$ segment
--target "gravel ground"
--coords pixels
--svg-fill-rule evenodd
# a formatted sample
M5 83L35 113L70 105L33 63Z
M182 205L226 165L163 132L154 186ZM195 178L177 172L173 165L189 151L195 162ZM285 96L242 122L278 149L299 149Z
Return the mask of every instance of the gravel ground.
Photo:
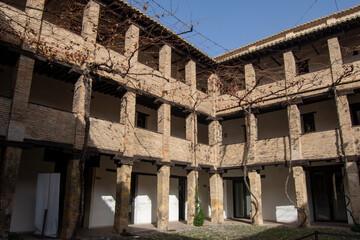
M233 239L248 239L252 240L257 239L270 239L279 240L296 239L315 232L315 230L326 233L351 235L356 236L358 240L360 238L360 234L345 230L333 229L323 229L325 228L317 229L312 228L310 229L301 229L289 227L275 227L239 225L211 225L197 228L184 229L174 232L153 233L153 234L137 236L119 237L112 237L111 240L124 239L134 239L157 240L185 240L216 239L220 240ZM319 239L357 239L354 238L335 236L319 236ZM313 236L306 239L315 239Z

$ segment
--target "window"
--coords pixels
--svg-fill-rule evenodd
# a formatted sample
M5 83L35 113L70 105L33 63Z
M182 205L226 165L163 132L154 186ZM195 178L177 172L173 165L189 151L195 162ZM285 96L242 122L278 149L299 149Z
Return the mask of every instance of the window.
M146 124L147 126L146 122L147 118L149 115L145 114L146 113L136 112L136 126L140 128L146 128Z
M314 116L315 112L311 112L311 113L302 114L301 117L302 117L303 127L303 132L305 133L312 132L316 131L315 127L315 123Z
M300 61L296 63L297 67L297 71L299 75L307 73L309 73L309 60L302 60L304 61Z
M350 104L350 109L352 121L352 125L360 125L360 121L359 123L360 117L360 103L353 103L355 104Z

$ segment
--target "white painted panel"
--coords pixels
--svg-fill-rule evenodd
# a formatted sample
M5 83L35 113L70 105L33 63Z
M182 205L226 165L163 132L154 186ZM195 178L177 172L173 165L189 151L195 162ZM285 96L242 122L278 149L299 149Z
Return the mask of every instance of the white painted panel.
M276 221L279 222L296 222L298 217L297 214L297 210L294 205L288 205L286 206L276 206Z
M169 221L178 221L179 219L179 179L177 178L170 178L170 183L169 202Z
M156 212L157 200L156 202L157 194L157 190L156 183L157 185L157 180L156 176L138 175L137 183L137 187L135 199L134 222L136 224L142 224L147 223L156 222Z

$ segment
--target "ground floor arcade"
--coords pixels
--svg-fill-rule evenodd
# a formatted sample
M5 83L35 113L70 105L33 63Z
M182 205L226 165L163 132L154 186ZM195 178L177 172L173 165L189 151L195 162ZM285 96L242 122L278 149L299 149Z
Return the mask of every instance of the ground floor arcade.
M257 212L254 223L261 225L263 221L296 223L303 213L298 213L293 203L305 203L306 217L309 222L337 222L352 223L352 218L346 210L347 201L345 194L351 198L352 193L349 189L349 179L343 178L344 164L329 160L295 168L298 175L289 172L289 168L283 165L262 166L256 170L250 170L246 179L253 195L249 191L246 186L243 175L243 169L227 169L217 173L205 166L201 169L194 169L179 163L168 165L160 165L150 159L143 159L134 163L128 168L115 164L111 156L104 154L94 154L86 163L84 178L85 180L84 215L80 225L84 228L94 228L112 226L117 222L116 218L120 218L121 226L132 224L139 225L152 223L160 229L159 224L164 224L166 230L169 222L184 221L193 222L189 218L193 217L194 201L188 200L195 197L196 181L198 188L199 195L206 217L219 224L225 219L248 219ZM69 206L79 204L68 193L72 188L74 179L71 173L75 169L71 167L73 154L53 147L32 147L21 151L21 157L16 184L10 227L10 231L17 232L34 232L36 223L37 195L39 183L39 174L50 173L59 173L59 187L58 216L56 222L58 226L58 231L71 228L68 220L76 216ZM122 213L117 212L119 195L123 205L120 208ZM347 208L351 210L360 203L352 202ZM122 182L121 177L125 174L130 174L129 179ZM128 194L125 194L124 182L128 182ZM285 191L285 183L288 176L287 193L287 197ZM299 187L301 181L305 182L305 188ZM1 151L3 157L7 147L3 147ZM129 198L128 202L122 200L121 198ZM167 180L170 184L166 191Z

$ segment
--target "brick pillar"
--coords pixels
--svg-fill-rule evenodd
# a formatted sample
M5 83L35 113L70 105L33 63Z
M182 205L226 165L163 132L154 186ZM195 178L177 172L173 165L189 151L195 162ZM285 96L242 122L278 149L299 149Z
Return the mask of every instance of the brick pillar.
M113 232L117 234L121 234L123 232L128 230L129 212L130 200L131 180L132 166L123 164L124 165L118 165L117 169L116 192L116 200L114 220Z
M217 100L218 102L217 96L221 95L220 94L220 91L218 85L218 80L219 82L217 75L213 74L208 78L208 84L207 82L208 88L208 93L210 97L212 104L211 114L214 118L216 116Z
M210 123L208 128L209 128L208 134L209 136L209 144L211 148L211 156L209 160L213 166L217 166L219 165L218 158L220 150L220 146L222 143L222 127L219 121L215 120Z
M169 199L170 177L170 166L168 165L170 161L170 153L169 148L171 116L171 107L168 103L163 103L158 110L158 132L162 133L163 141L163 162L168 164L166 164L158 167L157 178L157 228L160 230L167 230L169 221Z
M245 90L248 92L253 91L256 85L256 79L255 70L252 64L247 64L244 66L245 76ZM249 97L248 95L248 100L252 101L251 95L251 93Z
M192 171L188 171L187 176L187 225L193 225L195 212L195 196L196 190L198 183L198 172L195 170L190 170Z
M223 180L220 174L216 173L212 174L211 173L209 184L210 182L210 194L211 214L211 222L214 223L219 223L219 224L223 223L224 219L223 212Z
M15 85L13 98L12 103L9 123L7 133L7 140L14 141L23 141L25 133L25 121L27 113L27 106L30 93L31 84L34 65L35 60L22 55L20 55L17 65L17 71L15 77Z
M342 58L340 45L337 37L333 37L335 38L328 39L328 45L330 61L330 65L332 74L333 81L336 82L343 73L343 69L342 68L343 62Z
M250 188L251 192L255 195L256 199L255 199L253 195L251 195L251 219L253 220L252 224L255 225L261 225L263 224L262 205L262 197L261 182L261 178L260 174L255 171L252 171L248 173L249 180L250 182Z
M124 95L121 100L120 123L124 124L124 134L123 138L124 146L124 151L123 155L127 157L133 157L135 149L134 148L134 134L136 106L136 94L132 92L128 91Z
M347 184L348 194L349 199L350 197L350 202L351 212L357 223L360 223L360 191L359 176L359 172L358 167L356 162L348 162L345 164L346 172L346 179L345 184Z
M297 74L296 66L296 62L295 58L293 54L294 53L290 51L283 54L284 61L285 77L288 82L289 82L293 81Z
M134 156L135 151L134 146L134 138L135 116L136 98L136 94L128 91L124 95L121 100L121 110L120 121L124 126L123 145L124 143L123 158L118 165L117 172L117 180L116 195L115 212L114 221L113 232L120 235L123 231L127 231L128 228L130 199L131 181L132 163L130 159Z
M67 168L66 183L65 195L64 202L64 206L62 224L61 239L70 239L75 229L77 221L79 214L80 200L81 192L80 173L79 164L80 160L78 159L72 159L68 160Z
M136 26L132 24L130 26L126 32L125 37L125 44L124 55L126 58L130 58L130 66L128 67L132 67L138 60L139 44L139 28Z
M169 199L170 177L170 166L167 165L163 165L158 167L157 176L157 228L160 230L166 230L168 229L169 219Z
M162 135L163 141L162 140L163 161L166 162L170 162L170 156L169 143L170 139L171 121L171 107L168 103L164 103L159 107L158 112L158 132L163 134Z
M76 158L69 160L67 171L66 189L65 194L63 216L61 232L61 238L66 239L70 239L76 226L77 219L80 212L80 199L81 195L80 191L81 187L81 175L79 167L80 161L80 154L76 154ZM86 89L87 84L86 82L85 76L81 76L76 83L74 89L74 93L72 110L76 116L76 122L75 133L74 148L79 152L83 150L84 140L85 134L86 122L85 117L86 111L90 111L90 104L92 80L90 78L88 83L90 90L88 93Z
M300 227L309 227L310 225L310 220L308 203L308 199L306 183L306 176L305 171L304 171L302 166L296 166L292 168L293 172L294 184L295 182L296 201L298 209L298 223L301 224Z
M27 112L27 108L32 78L34 64L35 60L21 55L20 56L16 68L17 70L14 79L15 84L14 89L11 109L8 128L7 131L6 140L11 141L22 142L24 138L26 125L25 123ZM17 179L18 175L18 171L20 164L22 149L14 147L5 147L0 166L0 238L4 236L6 231L9 231L10 225Z
M346 95L341 95L339 94L335 99L336 102L337 112L339 120L340 128L342 132L342 137L344 152L347 155L354 155L355 153L355 144L353 136L352 125L350 111L348 100Z
M294 83L296 82L295 81L297 73L297 69L296 62L293 52L290 51L283 54L284 61L285 79L286 83L287 81L287 88L285 93L287 92L288 94L293 92L297 92L299 89L294 88L299 85Z
M99 17L100 9L100 5L94 1L90 0L87 5L84 11L83 19L82 23L82 27L81 36L85 38L87 42L94 44L96 43L97 32L98 26Z
M159 56L159 70L167 80L171 78L171 47L167 45L165 45L160 49Z
M3 160L1 161L0 176L0 239L5 239L6 232L10 230L10 225L13 207L15 194L16 184L22 151L22 148L6 147L3 153Z
M26 25L24 40L22 46L23 49L29 51L33 51L38 43L37 40L39 39L40 35L41 23L43 12L45 0L27 0L26 5L25 12L27 16L27 27Z
M256 154L256 143L258 136L257 119L255 115L256 114L250 113L252 114L247 114L245 118L246 128L246 135L247 139L246 139L248 147L248 164L255 162Z
M301 123L300 112L298 107L296 104L292 104L287 107L288 120L289 128L289 134L291 145L291 160L297 160L302 159L301 144L301 138L300 140L301 134Z

